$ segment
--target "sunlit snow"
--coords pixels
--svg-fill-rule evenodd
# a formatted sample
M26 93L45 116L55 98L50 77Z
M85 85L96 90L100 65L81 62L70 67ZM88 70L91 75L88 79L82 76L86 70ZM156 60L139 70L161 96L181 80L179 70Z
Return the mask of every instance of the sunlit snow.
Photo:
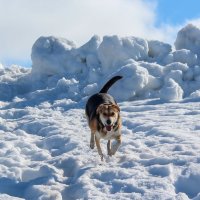
M200 47L200 29L190 24L179 31L174 47L161 41L148 41L144 39L133 37L107 36L101 38L94 36L91 40L81 47L77 48L74 43L65 39L53 37L41 37L32 45L32 68L28 69L15 65L8 67L0 66L0 200L17 200L21 199L34 200L62 200L89 199L93 200L118 199L166 199L175 200L200 199ZM84 112L85 102L89 96L99 91L106 81L116 75L122 75L123 79L117 82L109 91L119 103L123 122L122 129L122 143L116 155L112 157L106 156L105 162L101 161L96 149L91 150L89 146L90 134ZM104 154L106 155L106 141L102 141Z

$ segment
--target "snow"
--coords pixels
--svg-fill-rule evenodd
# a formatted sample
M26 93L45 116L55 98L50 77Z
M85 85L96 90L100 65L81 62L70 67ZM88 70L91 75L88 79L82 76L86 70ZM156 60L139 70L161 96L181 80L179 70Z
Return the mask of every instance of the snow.
M139 60L147 58L148 50L148 46L147 41L144 40L139 38L133 37L127 37L121 38L117 36L105 36L102 42L99 47L98 52L98 57L101 63L102 73L111 73L119 67L125 61L129 59Z
M196 200L200 198L200 127L199 123L200 113L200 68L199 51L200 29L192 25L188 25L178 32L174 50L171 45L158 41L148 41L144 39L134 37L106 36L102 39L94 35L89 42L82 46L77 48L74 43L65 39L52 36L39 38L33 45L32 52L32 68L28 69L15 65L8 67L0 66L0 199L4 200L35 199L45 200L92 199L155 199L186 200L191 199ZM112 157L106 156L106 141L102 141L105 162L100 161L96 148L92 151L89 147L90 133L84 113L84 107L87 99L90 95L96 93L113 75L122 75L123 79L117 82L109 91L119 103L123 122L122 127L122 143L116 155Z
M183 95L183 91L181 87L179 86L177 82L175 82L171 77L165 84L163 88L161 89L160 94L160 99L162 100L173 101L171 100L176 101L180 101L182 99ZM177 74L174 74L174 76L178 76L179 74L175 73Z
M175 42L175 46L177 50L181 49L185 49L190 50L198 55L199 55L200 49L200 29L192 24L188 24L188 25L179 31Z
M169 54L172 50L172 48L170 44L167 44L159 41L153 40L149 41L148 42L148 56L152 58L152 60L156 61L161 60Z

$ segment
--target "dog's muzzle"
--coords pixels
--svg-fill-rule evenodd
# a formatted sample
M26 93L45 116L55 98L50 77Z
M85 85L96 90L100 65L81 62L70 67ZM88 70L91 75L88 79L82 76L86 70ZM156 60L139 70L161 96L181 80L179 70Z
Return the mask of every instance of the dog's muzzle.
M112 125L105 125L107 131L111 131L112 129Z
M112 128L111 121L110 119L107 119L106 124L105 126L107 131L111 131Z

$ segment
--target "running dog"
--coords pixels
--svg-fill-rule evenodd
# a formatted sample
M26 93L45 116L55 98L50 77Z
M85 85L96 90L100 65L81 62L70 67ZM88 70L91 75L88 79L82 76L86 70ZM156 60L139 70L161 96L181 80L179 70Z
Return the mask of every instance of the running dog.
M122 125L120 114L120 109L113 97L111 95L107 94L107 92L112 85L117 81L123 77L121 76L115 76L106 83L100 91L100 92L93 95L87 100L85 111L88 122L88 124L91 130L90 149L94 149L96 142L97 149L102 161L103 161L103 154L101 149L100 140L100 139L104 139L108 140L107 145L107 152L109 156L111 156L115 154L119 147L121 143L121 123ZM116 142L111 145L111 139L115 139Z

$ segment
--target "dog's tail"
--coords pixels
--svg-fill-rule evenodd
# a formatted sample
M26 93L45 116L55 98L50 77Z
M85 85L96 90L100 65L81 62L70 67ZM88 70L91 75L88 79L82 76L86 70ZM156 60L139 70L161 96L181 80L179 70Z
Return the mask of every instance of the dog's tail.
M112 85L117 81L123 77L121 76L116 76L114 77L107 82L100 91L100 93L107 93L107 92Z

